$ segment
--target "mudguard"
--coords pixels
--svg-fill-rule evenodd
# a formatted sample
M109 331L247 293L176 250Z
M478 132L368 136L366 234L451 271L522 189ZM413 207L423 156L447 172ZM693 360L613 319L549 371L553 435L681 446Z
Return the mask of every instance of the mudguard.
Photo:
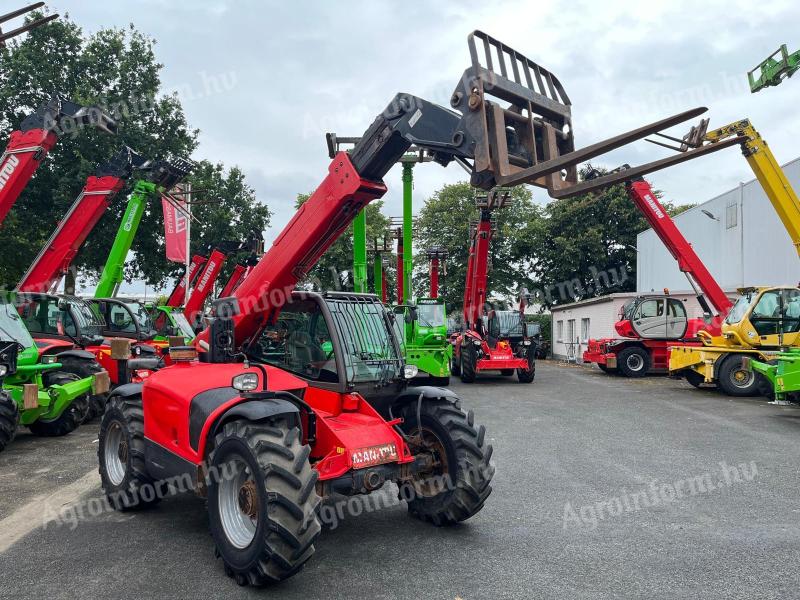
M271 398L269 399L246 400L235 405L219 416L209 430L208 439L213 439L226 423L232 420L239 419L256 422L271 418L280 415L290 416L294 422L294 426L301 427L300 412L296 405L287 400L279 398Z
M434 399L442 399L452 403L460 409L460 399L452 390L445 388L430 386L415 386L406 388L393 402L393 407L398 407L418 400L421 393L423 396L423 400Z
M62 357L72 357L85 360L89 360L94 361L96 356L91 352L84 350L76 349L72 349L61 352L57 352L57 356Z
M113 389L112 394L114 396L119 396L125 398L133 397L137 395L141 397L143 385L142 383L127 383L119 386Z

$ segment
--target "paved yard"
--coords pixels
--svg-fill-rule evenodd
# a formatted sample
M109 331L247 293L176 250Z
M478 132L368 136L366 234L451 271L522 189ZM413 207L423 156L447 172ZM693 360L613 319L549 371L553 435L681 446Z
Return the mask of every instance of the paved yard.
M634 381L604 375L594 369L540 362L535 384L521 385L511 378L489 378L472 385L452 385L487 428L495 449L496 474L493 493L482 512L461 527L437 529L408 518L403 504L362 514L323 534L315 554L303 572L279 587L262 591L237 587L214 558L203 501L193 497L171 498L152 510L135 514L97 513L96 424L61 439L37 439L23 433L0 457L0 562L3 566L2 598L140 597L145 598L250 597L297 598L435 598L439 599L540 598L783 598L800 596L800 408L775 406L761 400L737 400L661 377Z

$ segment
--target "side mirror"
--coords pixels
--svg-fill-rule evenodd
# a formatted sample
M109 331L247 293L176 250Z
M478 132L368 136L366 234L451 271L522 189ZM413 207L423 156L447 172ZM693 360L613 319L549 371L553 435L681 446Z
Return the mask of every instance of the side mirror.
M406 323L410 324L418 320L418 310L414 307L409 307L408 311L405 314L404 318Z

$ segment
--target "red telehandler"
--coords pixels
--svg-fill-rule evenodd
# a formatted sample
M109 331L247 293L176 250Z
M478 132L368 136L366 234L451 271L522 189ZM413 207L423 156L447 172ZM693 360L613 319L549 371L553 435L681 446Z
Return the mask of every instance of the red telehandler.
M72 132L81 127L93 126L112 134L116 131L116 123L98 107L86 107L64 99L56 95L23 120L19 128L11 133L6 149L0 158L0 223L2 223L46 155L55 145L59 137L64 131Z
M551 195L577 184L574 164L696 116L698 108L575 152L569 101L557 77L509 47L478 31L468 37L472 64L462 75L452 96L451 110L407 94L398 94L370 126L350 153L340 152L331 162L327 175L230 298L217 300L207 328L190 347L170 347L171 364L142 381L114 389L101 425L98 454L102 485L111 505L123 511L156 503L168 489L188 484L207 501L211 534L226 573L242 585L280 581L297 573L313 553L320 528L320 497L369 493L391 481L397 483L412 515L440 526L465 520L479 512L490 493L492 449L485 432L452 391L434 387L406 387L415 370L404 365L392 318L375 294L298 292L293 289L368 203L386 194L382 178L412 144L427 151L441 165L457 162L470 171L472 184L487 191L515 180L547 188Z
M648 182L640 178L626 183L626 188L629 196L677 262L680 269L686 276L704 313L704 319L688 319L685 304L679 299L668 294L648 294L636 297L625 304L620 311L620 319L614 326L621 338L591 339L583 356L584 362L595 363L605 372L619 373L628 377L641 377L652 371L667 371L669 362L669 347L675 345L701 345L697 333L703 329L713 335L719 335L722 321L733 305L656 197ZM694 385L700 385L702 380L689 380Z
M480 218L472 234L468 259L463 308L463 332L456 338L451 369L452 375L460 375L462 382L473 383L478 373L486 371L498 371L505 376L511 376L516 372L520 383L532 383L535 377L536 343L529 337L524 318L524 309L527 304L527 293L523 290L520 296L520 303L517 311L500 311L492 309L485 313L488 277L490 240L493 234L491 214L494 209L503 207L509 200L506 192L492 191L487 196L478 198Z
M174 288L164 305L175 308L182 306L186 300L187 278L185 274L178 279ZM189 266L188 279L189 286L193 286L200 271L207 261L207 257L200 255L193 255Z

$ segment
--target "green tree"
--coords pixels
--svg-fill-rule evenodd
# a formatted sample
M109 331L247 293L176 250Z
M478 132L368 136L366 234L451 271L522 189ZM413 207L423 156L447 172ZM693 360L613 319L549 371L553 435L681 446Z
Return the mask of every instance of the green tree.
M470 239L470 224L477 221L479 214L475 206L475 190L466 182L444 186L425 201L416 221L415 242L417 256L414 282L415 294L420 295L428 294L428 263L423 250L433 246L441 246L448 250L446 288L443 296L450 312L459 311L462 306ZM490 294L512 300L518 292L520 285L525 285L528 279L524 262L514 255L518 232L539 220L539 210L532 202L530 189L521 185L511 190L511 205L494 211L495 231L490 244L490 265L488 287Z
M329 248L310 272L304 284L311 289L322 290L353 290L352 274L353 264L353 228L352 223L346 230ZM372 246L374 240L381 244L389 229L389 219L380 212L384 201L374 201L366 206L366 227L368 248ZM311 194L301 194L297 195L295 208L299 208L310 198ZM368 277L372 277L372 270L368 267Z
M0 229L0 247L15 249L4 254L0 267L0 284L14 286L98 165L111 158L126 144L146 158L188 157L196 147L198 131L189 127L178 96L162 94L160 76L162 65L157 62L154 51L155 42L132 27L125 29L103 29L89 36L66 17L36 29L0 52L0 139L4 139L24 118L55 92L84 105L97 104L112 114L118 124L118 134L114 137L88 127L63 136L39 169ZM202 162L194 179L204 198L220 199L220 203L196 208L199 221L192 226L198 249L209 241L240 236L243 230L265 226L270 216L265 206L257 206L251 189L245 185L241 172L234 168L226 175L222 166ZM150 285L160 284L181 269L164 258L162 237L163 225L160 203L153 203L146 211L133 247L134 254L126 269L126 278L145 278ZM74 265L91 278L100 273L125 207L125 199L135 179L135 173L127 187L121 191L78 255ZM214 220L225 217L224 224Z

